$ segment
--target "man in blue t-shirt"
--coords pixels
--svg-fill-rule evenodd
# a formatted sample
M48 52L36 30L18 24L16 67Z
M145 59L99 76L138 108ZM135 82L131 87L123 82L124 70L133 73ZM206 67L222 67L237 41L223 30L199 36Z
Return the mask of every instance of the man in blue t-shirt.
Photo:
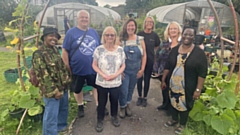
M96 101L96 104L98 104L97 99L97 94L95 82L96 77L96 73L93 69L92 66L93 58L92 56L94 51L96 47L100 45L100 39L98 34L95 29L89 28L89 21L90 17L88 12L86 10L82 10L78 12L77 17L77 22L78 22L77 26L72 28L67 31L63 44L62 55L63 60L66 65L68 70L72 73L72 77L73 81L70 89L74 92L74 96L78 104L78 117L83 117L84 115L83 99L83 95L82 88L86 81L87 85L93 86L93 91L94 97Z

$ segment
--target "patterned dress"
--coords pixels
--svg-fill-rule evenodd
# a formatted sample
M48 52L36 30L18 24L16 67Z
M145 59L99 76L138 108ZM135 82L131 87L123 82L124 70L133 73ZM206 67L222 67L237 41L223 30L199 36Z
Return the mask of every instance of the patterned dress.
M170 81L170 92L169 90L170 99L172 106L179 111L187 111L186 103L185 92L184 68L184 64L186 60L190 53L186 53L188 54L179 54L177 57L177 63L175 69L173 71Z

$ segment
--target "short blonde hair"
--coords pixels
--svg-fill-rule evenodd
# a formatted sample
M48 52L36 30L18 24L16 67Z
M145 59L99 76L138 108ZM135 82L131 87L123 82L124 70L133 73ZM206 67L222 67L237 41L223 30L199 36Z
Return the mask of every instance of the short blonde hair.
M144 29L145 29L146 21L148 18L152 19L153 23L152 31L153 30L155 30L155 21L153 17L151 16L147 16L145 19L143 25L144 23L143 28Z
M172 22L170 22L167 26L164 32L164 40L168 41L168 40L170 37L169 32L169 28L171 24L172 26L172 24L177 26L179 31L178 36L178 38L181 37L182 33L182 27L179 25L180 24L174 21Z
M102 34L101 40L102 44L105 44L106 43L105 38L104 36L106 32L112 30L115 34L114 46L115 44L116 46L117 37L117 33L114 27L110 26L107 26L104 30Z

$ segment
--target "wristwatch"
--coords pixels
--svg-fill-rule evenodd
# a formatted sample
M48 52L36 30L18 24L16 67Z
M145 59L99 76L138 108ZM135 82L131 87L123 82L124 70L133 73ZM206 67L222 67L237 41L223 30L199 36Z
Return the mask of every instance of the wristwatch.
M196 91L198 92L202 91L201 90L197 88Z

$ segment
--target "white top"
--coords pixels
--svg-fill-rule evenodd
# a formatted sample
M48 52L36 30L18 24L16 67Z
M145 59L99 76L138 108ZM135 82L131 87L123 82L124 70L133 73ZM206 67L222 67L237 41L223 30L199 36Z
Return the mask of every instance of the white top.
M109 75L115 74L121 67L122 64L125 63L125 54L122 47L118 46L118 48L117 49L113 51L108 51L102 44L95 49L93 56L94 60L96 60L98 65L98 67L104 74ZM116 78L114 80L108 81L104 80L102 76L101 76L97 73L96 81L96 85L98 85L104 88L111 88L118 87L122 84L121 75L120 75Z

